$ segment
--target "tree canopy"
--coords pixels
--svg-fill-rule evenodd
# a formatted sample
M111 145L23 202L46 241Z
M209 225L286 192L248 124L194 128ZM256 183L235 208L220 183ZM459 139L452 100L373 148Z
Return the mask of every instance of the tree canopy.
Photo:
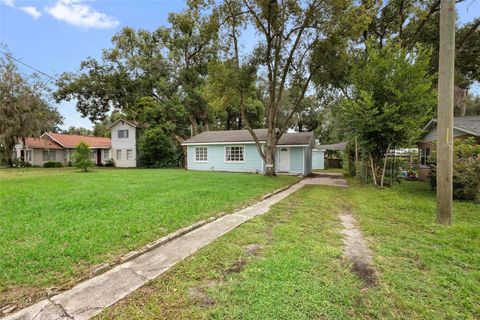
M25 148L25 142L26 138L31 137L37 138L46 131L51 131L58 125L62 123L62 118L58 111L48 103L48 95L49 88L46 83L42 81L38 75L25 76L20 73L10 54L0 57L0 148L2 152L2 160L8 164L12 165L11 153L16 143L23 142L23 148Z

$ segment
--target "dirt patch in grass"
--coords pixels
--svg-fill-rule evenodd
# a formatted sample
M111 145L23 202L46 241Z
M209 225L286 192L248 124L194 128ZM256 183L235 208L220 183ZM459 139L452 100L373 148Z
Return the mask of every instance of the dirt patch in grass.
M343 240L344 246L344 254L352 263L352 271L358 275L363 282L364 288L371 287L377 285L377 273L372 264L372 253L368 247L366 242L360 230L357 226L356 220L351 213L347 211L339 214L343 228L341 232L344 236Z
M243 269L247 263L247 262L245 259L241 258L237 260L229 267L229 268L224 271L225 276L236 273L240 273Z
M203 307L207 307L215 305L215 300L209 296L207 292L205 292L209 289L219 284L215 281L209 281L201 285L189 288L188 293L189 298L194 301L199 303Z
M261 244L256 243L252 243L244 247L246 253L251 256L256 256L260 255L261 251L263 247Z

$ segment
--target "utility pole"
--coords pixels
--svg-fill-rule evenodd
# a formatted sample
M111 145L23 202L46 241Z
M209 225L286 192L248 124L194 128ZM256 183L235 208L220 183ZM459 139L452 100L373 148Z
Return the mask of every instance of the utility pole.
M454 71L455 49L455 0L441 0L440 27L439 67L438 90L438 111L437 136L437 223L446 225L451 224L453 193L453 130L454 96Z

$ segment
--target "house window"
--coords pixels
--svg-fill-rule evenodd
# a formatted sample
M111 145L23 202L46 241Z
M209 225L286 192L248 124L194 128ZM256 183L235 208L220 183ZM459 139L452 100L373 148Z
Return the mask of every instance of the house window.
M118 130L118 138L128 138L129 136L129 130L127 129L123 129L125 130Z
M45 161L55 161L55 151L43 150L42 157L44 162Z
M243 162L244 160L244 146L233 146L231 147L225 147L225 157L226 162Z
M206 147L195 147L195 161L198 162L207 162L208 160L208 148Z
M97 150L93 150L92 152L91 150L90 157L93 161L95 159L96 151Z
M420 164L423 165L428 165L428 161L430 154L430 148L423 148L421 149Z
M121 160L122 156L122 150L116 150L116 160Z
M129 149L128 149L126 153L126 160L132 160L133 156L133 151Z
M104 149L104 160L109 160L110 158L110 151L108 149Z
M26 154L25 161L31 161L32 159L32 150L26 150Z

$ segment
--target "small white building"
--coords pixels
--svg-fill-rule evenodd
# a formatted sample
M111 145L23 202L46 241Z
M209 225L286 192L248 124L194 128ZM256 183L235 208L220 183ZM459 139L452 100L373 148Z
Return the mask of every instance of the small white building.
M138 132L137 131L137 124L131 121L121 119L111 124L109 127L111 131L111 145L112 157L114 160L117 167L137 167L137 147L136 149Z

